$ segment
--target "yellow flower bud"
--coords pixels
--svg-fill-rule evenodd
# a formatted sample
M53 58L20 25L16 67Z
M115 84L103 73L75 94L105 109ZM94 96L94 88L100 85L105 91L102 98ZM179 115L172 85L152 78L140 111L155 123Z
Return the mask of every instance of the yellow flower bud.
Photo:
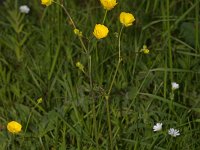
M48 6L52 4L53 0L41 0L41 4L44 5Z
M146 45L143 45L143 48L139 51L142 52L145 54L149 54L149 50Z
M44 99L41 98L37 99L37 101L38 105L40 102L41 104L43 100Z
M126 27L131 26L135 20L134 16L130 13L122 12L121 12L120 16L119 19L120 17L120 22Z
M82 32L80 30L76 29L74 29L74 34L80 37L82 37Z
M77 66L82 72L84 70L84 66L79 62L77 62L76 64L76 68Z
M150 53L149 52L149 50L148 49L144 49L143 53L144 52L146 54Z
M21 131L22 125L15 121L12 121L8 123L7 126L7 130L12 133L15 134L15 133L19 133Z
M97 39L101 39L106 37L107 36L109 31L107 27L103 25L99 24L96 24L94 29L93 34Z
M117 4L116 0L100 0L101 3L104 8L104 9L109 10L113 9L115 6L116 4L117 6Z

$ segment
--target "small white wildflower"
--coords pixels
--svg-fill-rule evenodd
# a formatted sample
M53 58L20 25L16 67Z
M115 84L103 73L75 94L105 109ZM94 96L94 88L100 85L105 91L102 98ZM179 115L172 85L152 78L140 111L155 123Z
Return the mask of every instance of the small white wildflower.
M174 137L179 136L180 135L179 130L172 128L171 127L168 131L168 134Z
M175 90L179 88L179 84L175 82L173 82L171 83L172 87L172 90Z
M153 126L153 130L154 132L162 130L162 123L155 123L157 124Z
M20 12L23 13L28 14L30 10L30 9L27 5L23 5L19 7Z

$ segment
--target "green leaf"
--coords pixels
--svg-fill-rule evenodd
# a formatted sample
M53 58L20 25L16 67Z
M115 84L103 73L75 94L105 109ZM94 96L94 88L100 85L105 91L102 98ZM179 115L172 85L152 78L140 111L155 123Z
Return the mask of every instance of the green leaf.
M171 102L171 100L165 98L155 95L147 93L140 93L140 95L144 95L154 99L156 99L168 104L172 103ZM181 107L179 108L189 109L187 107L176 102L173 102L174 106Z
M196 32L195 29L195 25L193 23L187 22L183 22L180 26L181 35L182 37L185 41L187 43L192 46L196 46L195 45L196 38L195 40L195 34L199 34L200 37L200 32L198 33L194 33Z

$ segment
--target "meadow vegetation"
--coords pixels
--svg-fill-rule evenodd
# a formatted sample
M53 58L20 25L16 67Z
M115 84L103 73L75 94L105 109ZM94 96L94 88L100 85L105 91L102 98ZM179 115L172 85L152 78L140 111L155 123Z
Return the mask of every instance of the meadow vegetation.
M0 149L7 150L109 150L200 150L200 37L200 0L117 0L107 6L106 0L56 0L52 2L48 0L6 0L0 7L0 144ZM22 12L19 7L26 4L31 10Z

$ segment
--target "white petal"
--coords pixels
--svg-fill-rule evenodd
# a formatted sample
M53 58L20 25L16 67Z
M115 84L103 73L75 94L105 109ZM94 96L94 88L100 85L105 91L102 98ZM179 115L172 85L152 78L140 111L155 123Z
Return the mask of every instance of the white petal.
M20 12L23 13L27 13L25 14L29 13L30 9L27 5L23 5L19 7Z

